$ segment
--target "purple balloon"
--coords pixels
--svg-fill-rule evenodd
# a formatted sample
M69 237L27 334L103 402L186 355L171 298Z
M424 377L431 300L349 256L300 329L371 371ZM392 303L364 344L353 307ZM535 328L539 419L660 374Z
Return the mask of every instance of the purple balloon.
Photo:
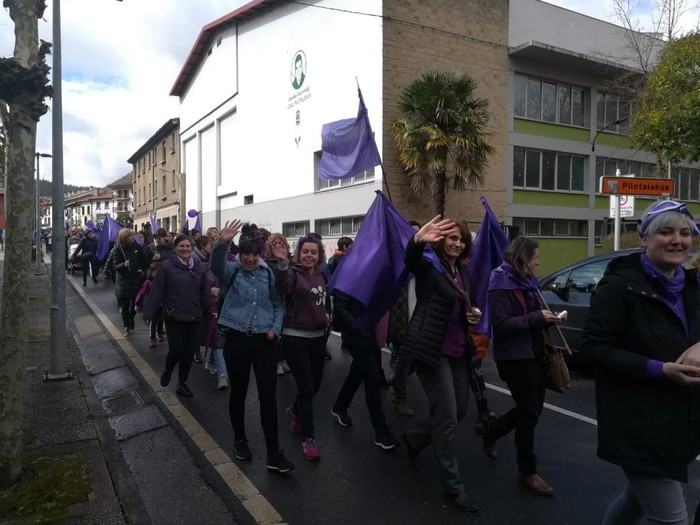
M196 210L192 209L188 211L188 216L191 218L197 217L198 213Z

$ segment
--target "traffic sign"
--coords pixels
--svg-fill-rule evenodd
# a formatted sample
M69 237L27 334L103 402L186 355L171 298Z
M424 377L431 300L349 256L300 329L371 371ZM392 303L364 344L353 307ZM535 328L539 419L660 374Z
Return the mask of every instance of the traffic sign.
M670 196L674 195L675 181L672 179L646 178L604 177L602 179L602 193L610 195L639 195L656 196Z
M623 196L619 196L620 216L621 218L630 217L634 217L634 206L635 196L629 196L625 195ZM615 197L611 195L610 200L609 218L615 218L616 214L616 208Z

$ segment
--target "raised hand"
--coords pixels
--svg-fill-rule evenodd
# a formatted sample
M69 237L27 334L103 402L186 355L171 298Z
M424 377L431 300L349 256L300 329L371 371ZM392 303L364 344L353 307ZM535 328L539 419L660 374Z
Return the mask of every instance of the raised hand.
M414 238L415 242L433 243L437 242L444 238L450 230L451 231L455 226L455 222L450 219L440 219L440 214L426 224L415 234Z
M225 243L230 243L233 239L239 232L243 223L242 221L238 220L232 220L225 223L224 227L220 229L219 234L218 241Z
M278 240L272 243L272 253L275 258L281 261L284 261L288 259L288 253L286 245L282 242Z

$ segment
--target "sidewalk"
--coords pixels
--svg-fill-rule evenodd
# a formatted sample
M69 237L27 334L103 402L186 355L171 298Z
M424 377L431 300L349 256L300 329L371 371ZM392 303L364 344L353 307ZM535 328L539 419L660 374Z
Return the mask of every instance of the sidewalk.
M196 455L185 432L162 415L159 401L129 366L116 345L70 285L66 284L66 363L74 379L44 383L43 376L50 364L50 265L41 276L36 274L32 263L29 295L31 317L26 357L27 382L25 417L26 475L10 497L0 497L0 524L35 522L65 523L74 525L251 523L236 499ZM8 503L34 510L36 514L19 517L7 509ZM0 287L1 291L4 252L0 250Z

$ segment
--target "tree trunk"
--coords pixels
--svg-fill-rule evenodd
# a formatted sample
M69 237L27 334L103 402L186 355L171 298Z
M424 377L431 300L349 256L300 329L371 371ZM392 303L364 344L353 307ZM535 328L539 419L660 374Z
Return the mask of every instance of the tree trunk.
M17 481L22 472L23 428L26 377L24 352L28 341L28 303L29 273L32 244L33 207L33 167L37 121L36 108L28 96L19 96L10 101L0 101L10 109L3 113L7 144L7 164L6 199L7 221L5 244L5 255L2 297L2 317L0 323L0 486L7 486ZM37 0L11 0L9 4L10 15L15 24L15 42L14 61L23 68L33 68L40 60L39 53Z
M446 170L440 170L435 176L435 181L433 189L433 195L432 195L435 208L435 214L444 217L446 196Z

